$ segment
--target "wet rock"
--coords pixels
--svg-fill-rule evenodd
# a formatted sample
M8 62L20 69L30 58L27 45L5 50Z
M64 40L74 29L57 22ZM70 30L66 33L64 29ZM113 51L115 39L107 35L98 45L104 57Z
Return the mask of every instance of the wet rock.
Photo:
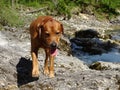
M99 70L111 70L109 69L113 70L112 69L120 70L120 64L117 64L109 62L97 61L99 62L96 62L90 65L91 70L92 69Z
M75 37L78 38L98 38L100 35L97 31L90 29L86 30L82 30L75 32Z
M89 53L87 54L93 54L91 55L95 54L93 55L98 54L100 54L109 52L114 46L115 48L115 43L113 43L109 40L105 40L99 37L102 36L96 31L89 29L91 30L87 30L79 31L75 33L75 37L70 40L71 42L72 53L73 52L75 51L73 50L79 50L85 52Z
M86 52L90 54L100 54L109 52L111 49L115 44L110 42L111 41L106 41L100 40L97 38L89 39L91 38L75 38L71 39L71 44L72 42L71 46L72 50L73 50L77 49L78 51L78 49L84 52Z
M91 69L99 70L103 70L110 69L110 67L100 63L101 62L97 62L95 63L94 63L91 65L90 66Z

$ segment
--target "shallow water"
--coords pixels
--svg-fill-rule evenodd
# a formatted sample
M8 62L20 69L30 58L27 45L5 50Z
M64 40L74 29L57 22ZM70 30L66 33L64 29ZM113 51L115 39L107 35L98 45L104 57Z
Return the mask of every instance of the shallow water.
M102 54L100 55L90 55L82 56L82 60L83 60L89 64L94 62L99 61L112 62L120 62L120 53L118 52L114 52L110 51L112 52Z

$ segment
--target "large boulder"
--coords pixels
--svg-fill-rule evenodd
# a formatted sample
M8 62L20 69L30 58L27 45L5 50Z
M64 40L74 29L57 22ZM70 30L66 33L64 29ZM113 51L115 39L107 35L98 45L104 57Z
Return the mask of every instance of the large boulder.
M75 37L78 38L97 38L101 35L96 31L91 29L86 29L88 30L83 30L75 32Z

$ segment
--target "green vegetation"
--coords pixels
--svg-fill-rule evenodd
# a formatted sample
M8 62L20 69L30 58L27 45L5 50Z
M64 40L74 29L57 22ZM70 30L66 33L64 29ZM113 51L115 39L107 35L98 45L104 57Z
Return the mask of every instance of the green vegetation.
M79 14L80 12L83 13L95 15L96 17L101 18L106 17L104 18L110 19L117 15L120 14L120 0L0 0L0 24L3 25L8 24L6 25L15 26L21 25L23 24L23 20L20 17L18 11L16 11L16 6L18 9L20 5L27 7L40 8L44 7L48 7L48 9L49 11L54 13L56 15L61 15L71 17L72 13L75 12L75 14ZM76 10L74 9L79 8ZM45 11L46 13L46 10ZM119 13L118 12L119 10Z
M104 16L109 19L112 17L113 17L119 14L117 11L117 9L120 9L120 0L18 0L19 3L22 4L29 6L39 7L42 6L48 6L51 11L56 11L58 15L66 15L71 16L71 10L76 7L79 7L79 12L90 14L93 14L97 16L98 17Z
M76 4L79 5L81 4L78 4L77 3L81 3L82 11L83 12L87 11L88 8L91 9L91 10L94 14L95 15L98 17L107 17L105 18L110 19L115 16L119 14L119 13L115 10L120 9L120 0L76 0L76 3ZM91 5L92 7L93 8L90 7Z
M0 27L7 25L10 26L21 26L25 23L24 22L17 11L15 10L17 9L12 8L12 5L11 7L10 2L5 2L8 0L1 0L0 3L0 9L1 7L0 12Z

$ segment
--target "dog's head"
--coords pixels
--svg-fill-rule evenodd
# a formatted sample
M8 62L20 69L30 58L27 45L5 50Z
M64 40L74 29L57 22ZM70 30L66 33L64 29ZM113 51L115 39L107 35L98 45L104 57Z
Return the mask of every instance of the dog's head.
M54 52L54 49L55 51L58 46L60 39L60 38L63 33L63 25L59 22L53 19L50 19L45 22L42 23L44 24L41 24L39 28L40 28L41 32L40 30L41 34L41 39L42 39L45 46L50 48L51 52Z

